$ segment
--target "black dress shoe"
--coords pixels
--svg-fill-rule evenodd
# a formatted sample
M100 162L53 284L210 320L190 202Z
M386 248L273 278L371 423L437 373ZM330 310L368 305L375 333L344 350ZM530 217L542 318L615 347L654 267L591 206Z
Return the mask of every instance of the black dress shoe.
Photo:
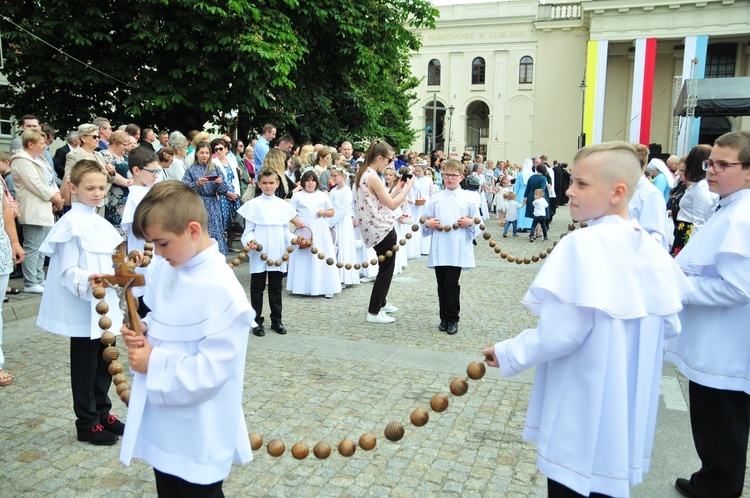
M109 413L108 417L101 420L101 424L105 430L113 434L120 436L124 435L125 425L115 416Z
M458 327L457 322L452 322L454 323L450 323L447 328L447 334L452 335L456 334L458 331Z
M444 321L441 321L438 327L439 330L444 332L446 331L448 327L448 323Z
M271 325L271 329L278 333L278 334L283 335L287 333L287 330L284 325L280 322Z
M87 442L93 445L102 446L114 445L119 439L116 435L104 429L104 425L98 424L93 427L86 429L81 428L77 430L77 440Z
M679 492L684 496L690 498L699 498L699 495L695 491L689 479L682 478L678 478L675 483L675 489Z
M260 337L266 336L265 335L265 330L263 326L264 325L257 325L259 326L253 328L253 335Z

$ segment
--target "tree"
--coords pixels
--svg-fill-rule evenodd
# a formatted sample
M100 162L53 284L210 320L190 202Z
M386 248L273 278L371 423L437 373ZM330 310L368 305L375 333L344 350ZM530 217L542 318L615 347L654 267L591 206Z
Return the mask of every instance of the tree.
M21 0L5 6L2 24L6 58L4 70L10 85L0 88L0 100L9 102L13 115L35 114L63 129L69 129L100 114L117 123L137 122L143 126L185 130L202 127L207 122L222 124L222 114L231 110L239 115L240 136L270 121L297 138L334 143L347 139L382 136L398 145L410 143L414 137L408 109L417 82L408 72L408 53L419 49L419 40L409 28L433 27L436 11L427 0L307 0L268 0L254 3L248 0L137 0L97 3L81 0Z

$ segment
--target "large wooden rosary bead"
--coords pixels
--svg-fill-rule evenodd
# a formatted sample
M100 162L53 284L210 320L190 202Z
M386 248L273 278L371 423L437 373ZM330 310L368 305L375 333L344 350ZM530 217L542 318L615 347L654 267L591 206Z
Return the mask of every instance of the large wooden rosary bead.
M480 230L484 231L486 229L486 225L484 225L483 223L479 225Z
M113 361L108 367L108 371L110 375L115 375L123 372L123 365L117 361Z
M257 244L257 246L255 250L259 252L261 252L263 249L263 245L261 244Z
M232 266L238 266L242 263L241 262L239 258L236 258L231 261Z
M93 289L93 296L97 299L102 299L105 297L106 293L106 289L100 286Z
M123 392L130 389L130 385L126 382L120 384L116 386L116 391L119 397Z
M486 240L487 240L491 239L492 235L488 232L484 232L483 234L483 238Z
M263 437L256 433L250 433L249 438L252 450L257 450L263 446Z
M247 258L247 254L243 252L242 252L238 254L237 259L239 259L241 261L245 261Z
M343 439L338 447L338 451L342 456L347 457L352 456L356 450L356 446L354 442L348 439Z
M325 254L321 252L320 251L317 255L319 260L322 260L326 258Z
M106 330L110 328L112 325L112 321L109 317L105 316L101 316L98 322L99 326L102 330Z
M127 377L124 374L120 373L115 375L114 375L112 380L115 386L116 385L117 386L123 383L127 383L128 381Z
M344 266L345 269L347 270L351 270L352 268L352 264L348 263L347 262Z
M147 255L144 255L142 262L141 267L148 267L151 261L151 257Z
M310 250L312 254L317 254L318 252L318 248L316 247L311 247Z
M135 250L133 250L129 252L127 256L129 260L133 260L140 256L140 255L139 251Z
M412 425L419 427L426 425L429 420L429 415L427 411L421 408L417 408L411 413L410 418Z
M443 227L444 232L449 232L451 230L452 226L447 224L443 226Z
M475 225L479 225L481 222L481 218L478 217L474 219L474 221Z
M331 266L335 263L334 259L329 257L326 260L327 265Z
M432 397L430 403L430 407L436 412L442 412L446 410L448 406L449 402L446 396L441 394L437 394Z
M458 378L454 378L450 384L450 390L453 395L458 396L463 396L468 390L468 384L465 379Z
M541 252L539 255L539 256L541 259L545 259L547 255L547 253L545 252Z
M108 346L114 343L115 341L115 335L111 331L107 330L102 333L100 340L103 344Z
M151 242L147 242L149 241L145 242L143 247L145 251L153 251L154 247L154 244Z
M361 436L359 440L359 445L363 450L368 451L372 450L376 445L377 440L372 434L366 433Z
M405 234L405 238L407 239L411 239L412 238L412 234L408 232Z
M452 226L452 228L457 230L458 229L460 228L460 224L457 222L455 222Z
M109 306L106 302L102 301L101 301L97 303L95 308L96 312L100 315L104 315L109 312Z
M267 446L267 450L270 455L274 457L278 457L283 454L285 450L285 446L283 442L279 440L271 440Z
M119 395L122 402L127 406L129 405L131 391L132 390L128 389L124 391Z
M103 353L103 357L107 362L111 362L118 359L119 357L119 353L118 349L112 346L109 346L104 349Z
M420 224L424 224L426 220L426 216L425 218L424 216L419 218L419 222Z
M401 239L399 242L399 243L401 246L405 246L406 245L406 241L405 239Z
M329 457L331 452L331 448L330 445L324 442L319 442L314 446L313 451L314 456L319 459L325 459Z
M483 363L478 361L474 361L469 364L467 368L467 374L470 379L475 380L479 380L484 376L486 372L486 368Z
M361 264L361 267L366 269L367 267L368 269L369 263L366 261Z
M309 454L309 448L305 443L299 442L294 444L291 451L292 455L295 459L300 460L305 459Z
M419 225L417 224L413 224L411 228L413 232L414 231L415 232L419 230Z
M131 273L134 273L136 268L136 265L134 261L127 261L125 264L126 269Z
M336 267L339 269L345 268L344 267L344 263L339 261L339 262L336 263Z
M357 264L353 264L355 265L353 266L355 270L360 270L361 267L362 269L362 265L358 264L360 263L355 263Z
M394 442L398 441L403 438L404 434L404 429L402 425L398 422L393 421L389 423L385 428L384 433L385 437L390 441Z
M268 259L268 255L264 253L260 255L260 259L263 261L267 261Z
M388 250L388 252L387 250L383 259L384 260L379 262L382 262L386 259L384 258L389 258L393 256L393 252L390 250ZM379 259L380 261L380 256Z

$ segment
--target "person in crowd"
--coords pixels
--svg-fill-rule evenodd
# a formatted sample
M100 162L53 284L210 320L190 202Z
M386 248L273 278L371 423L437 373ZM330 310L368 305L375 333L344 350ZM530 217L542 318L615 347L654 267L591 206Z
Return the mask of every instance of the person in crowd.
M19 222L22 226L25 257L22 267L24 284L24 292L41 294L44 290L45 277L44 270L45 256L39 250L45 238L55 223L54 212L62 210L63 202L59 189L55 183L51 165L47 164L42 155L46 146L44 135L40 130L30 129L22 134L22 150L16 152L11 159L11 166L19 209Z
M379 264L378 273L373 286L368 307L367 321L373 323L390 323L396 320L387 314L399 311L396 306L386 301L394 270L395 262L394 257L385 257L385 253L397 243L397 232L394 226L393 210L403 203L414 184L414 177L400 183L392 192L388 191L379 176L395 159L395 150L384 141L377 140L372 142L367 151L363 165L359 167L355 180L356 196L356 214L365 247L374 248L378 257L382 255L386 259Z
M318 173L320 182L320 189L324 191L328 191L330 186L331 162L332 154L328 148L322 148L317 151L314 163L315 171Z
M277 172L281 179L281 184L277 187L276 196L282 199L291 199L294 192L301 189L296 186L293 181L288 178L285 174L287 158L287 154L279 149L271 149L268 153L263 163L263 168L270 168ZM256 191L255 196L259 196L262 192L256 182Z
M636 189L629 203L629 216L638 220L640 226L650 234L667 252L669 248L669 240L666 232L666 204L663 194L642 174ZM642 172L646 173L648 157L648 148L641 144L634 144L642 165Z
M514 193L516 193L517 199L525 198L528 190L527 185L530 179L534 175L533 166L533 160L531 159L524 160L522 170L517 174L513 189ZM526 215L526 210L522 210L519 212L518 223L518 228L521 233L525 233L529 231L534 218Z
M549 218L550 213L549 208L549 200L547 192L548 181L546 175L546 167L541 163L536 166L536 171L527 181L523 204L525 205L525 216L532 218L532 226L542 227L546 228L546 222ZM534 202L536 198L536 190L542 190L544 199L547 203L543 223L533 223L535 217L534 212L535 207ZM530 233L530 238L538 238L540 235L532 230Z
M158 161L159 175L156 180L156 183L169 179L167 172L171 166L174 158L174 151L168 147L161 147L157 152Z
M166 179L171 179L181 181L185 171L185 165L184 161L187 155L189 142L185 136L180 131L175 131L170 134L168 140L167 147L173 151L174 155L172 159L172 164L166 169L164 171Z
M336 262L352 265L357 262L357 254L354 236L353 215L353 197L351 189L347 184L347 169L343 165L331 168L330 178L334 185L330 192L330 198L334 211L334 215L328 219L328 225L336 232ZM338 268L341 283L343 287L360 284L359 271L354 269Z
M32 130L41 130L40 122L38 117L34 115L29 114L24 116L20 119L19 126L19 136L14 138L11 142L9 149L9 153L13 154L18 151L23 149L22 138L23 131Z
M404 202L393 211L398 240L406 240L406 234L412 232L411 228L414 222L408 202ZM388 166L384 171L383 176L386 188L390 192L399 185L399 177L392 166ZM408 265L408 255L406 247L402 247L394 255L396 260L394 270L394 275L400 274ZM371 261L376 255L373 250L371 258L362 258L363 261ZM409 243L417 246L417 242L412 238ZM359 229L355 225L355 231Z
M123 131L127 133L131 136L135 137L137 146L141 138L141 128L137 124L131 123L127 125L126 125Z
M58 178L63 179L65 175L65 166L67 153L79 146L80 142L77 131L69 131L66 136L66 143L57 149L53 158L54 168Z
M750 311L750 223L747 213L750 209L750 132L740 131L725 134L716 139L709 157L703 164L709 189L720 197L719 208L674 258L696 290L683 298L682 333L666 344L666 360L676 365L689 380L690 421L696 450L701 462L701 467L688 478L678 478L674 485L683 496L725 498L742 496L743 492L750 421L750 382L748 375L750 360L750 337L747 333ZM660 279L664 274L664 269L658 269Z
M540 226L544 236L544 240L548 240L546 222L549 205L545 197L546 189L544 190L540 188L534 191L533 210L533 215L534 219L532 224L532 228L530 232L529 241L534 243L536 228ZM526 204L527 199L524 199L522 205Z
M118 130L113 132L109 137L108 148L100 153L106 162L113 165L117 173L126 181L113 184L107 195L104 218L112 224L117 231L123 235L121 224L124 207L127 200L129 188L133 181L129 173L128 161L126 152L130 136L123 131Z
M654 157L648 164L647 168L651 173L652 177L651 180L654 185L663 195L666 203L667 202L670 190L674 187L674 177L662 160Z
M692 148L685 161L685 165L681 179L687 186L680 200L674 231L674 239L671 252L674 257L694 235L699 232L708 220L714 213L719 203L719 196L710 190L703 164L710 156L712 147L707 145L698 145Z
M255 170L258 171L262 169L263 161L270 150L270 142L276 137L276 127L272 124L268 123L263 126L262 132L254 146L254 160Z
M102 117L97 117L91 122L100 129L98 131L99 139L99 143L96 149L98 151L103 151L108 149L111 135L113 131L110 121L106 118Z
M500 367L503 376L512 376L536 365L535 375L523 433L524 439L536 442L538 468L547 478L548 497L629 496L629 486L640 484L649 467L658 407L664 340L680 333L681 300L693 289L670 256L628 217L628 202L642 173L635 148L626 142L609 142L583 148L575 155L572 184L568 191L571 215L575 220L589 220L589 227L562 238L538 273L522 301L539 317L536 326L482 351L490 366Z
M195 190L203 200L208 216L208 233L210 237L217 241L219 252L226 255L228 251L227 241L224 232L222 212L219 198L228 192L227 184L223 176L222 169L217 167L211 159L212 148L208 142L201 142L196 145L195 156L196 163L188 167L182 181Z
M228 142L223 139L214 139L211 143L212 153L213 151L212 161L216 168L222 172L222 176L226 184L226 192L219 194L219 200L221 208L222 222L223 230L230 238L231 222L232 217L240 206L239 200L240 182L235 173L235 169L230 161L229 156L233 157L230 151Z

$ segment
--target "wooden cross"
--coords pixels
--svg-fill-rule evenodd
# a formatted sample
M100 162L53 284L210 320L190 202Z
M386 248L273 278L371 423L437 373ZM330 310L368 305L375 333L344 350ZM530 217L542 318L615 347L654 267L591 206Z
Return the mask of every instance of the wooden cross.
M138 287L146 285L144 275L135 273L134 267L126 265L125 255L119 252L112 255L113 265L115 270L114 275L103 275L101 278L101 286L115 289L119 297L124 320L126 326L140 335L140 318L137 312L137 303L132 293L132 287Z

